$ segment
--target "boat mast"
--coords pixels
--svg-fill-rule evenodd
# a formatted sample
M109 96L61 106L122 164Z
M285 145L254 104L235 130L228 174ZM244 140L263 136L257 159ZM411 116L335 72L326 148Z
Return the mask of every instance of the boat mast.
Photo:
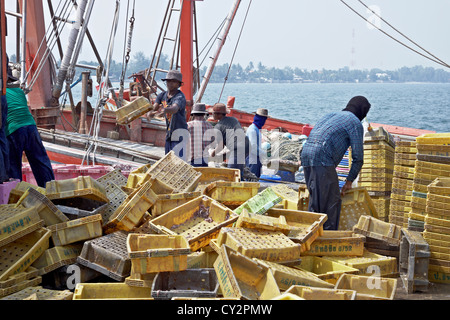
M194 1L198 0L180 0L182 5L180 28L180 67L183 78L184 85L181 87L181 91L185 94L186 100L186 116L190 115L190 108L193 104L193 92L194 88L193 73L193 61L194 63L193 55L194 27Z
M224 26L221 33L217 38L218 42L215 54L211 57L211 61L203 78L197 97L196 102L200 103L202 99L207 86L220 54L222 49L224 45L237 11L240 4L241 0L235 0L235 1L228 15Z

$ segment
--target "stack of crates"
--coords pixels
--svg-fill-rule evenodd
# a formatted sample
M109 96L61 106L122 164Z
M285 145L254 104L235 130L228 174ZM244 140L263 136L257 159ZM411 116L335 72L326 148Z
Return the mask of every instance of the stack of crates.
M343 158L337 167L337 172L339 181L339 185L341 189L344 185L348 176L351 166L351 149L348 149Z
M382 128L379 128L368 132L364 139L364 164L360 175L359 186L364 187L367 189L377 211L377 216L380 220L387 221L389 217L390 196L392 188L393 171L394 167L395 144L391 135Z
M414 173L413 189L411 197L411 209L408 222L408 227L412 227L423 231L425 220L427 201L428 185L432 183L437 177L450 177L450 156L449 152L450 144L450 133L444 133L442 134L428 134L417 138L417 159L415 164Z
M450 284L450 218L449 214L450 206L450 178L438 178L433 183L428 186L427 201L427 206L425 220L425 230L422 235L429 245L430 255L428 274L429 281Z
M413 175L415 164L417 151L416 144L416 140L412 141L399 141L396 143L395 156L394 162L395 162L390 208L389 222L404 227L408 227L408 216L411 210L411 199L414 179Z

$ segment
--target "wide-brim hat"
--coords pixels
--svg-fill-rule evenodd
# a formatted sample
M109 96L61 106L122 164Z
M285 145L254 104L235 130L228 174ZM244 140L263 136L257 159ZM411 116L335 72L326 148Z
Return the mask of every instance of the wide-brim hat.
M183 82L182 79L182 75L180 71L176 70L170 70L167 75L166 78L162 79L162 81L175 80L181 83Z
M229 108L227 108L225 104L219 103L215 105L214 105L212 109L212 113L218 113L225 114L229 114L230 112Z
M191 115L199 114L202 115L206 115L210 113L206 110L206 105L201 103L198 103L194 105L191 112Z
M268 109L265 109L261 108L257 110L257 112L252 113L263 117L270 118L268 114L269 114L268 111Z

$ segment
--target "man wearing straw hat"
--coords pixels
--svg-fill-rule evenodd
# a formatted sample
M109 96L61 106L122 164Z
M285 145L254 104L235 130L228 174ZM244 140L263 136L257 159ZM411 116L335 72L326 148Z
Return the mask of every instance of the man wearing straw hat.
M206 118L209 113L206 109L206 105L204 104L198 103L193 106L193 108L191 112L192 120L188 122L188 128L190 136L190 157L187 159L190 160L191 165L195 167L208 167L209 153L207 149L211 143L213 139L208 139L208 131L212 133L213 127L210 123L206 121Z
M165 152L167 154L171 151L177 151L176 154L179 158L186 159L186 141L183 140L184 135L180 135L181 141L175 141L176 139L174 133L176 130L181 129L187 130L186 111L186 99L184 93L179 89L183 84L181 72L174 70L170 70L165 79L162 79L166 84L168 90L161 93L157 96L154 106L154 110L148 114L148 119L153 117L160 111L161 107L165 117L167 129L166 137ZM176 146L178 148L174 150Z

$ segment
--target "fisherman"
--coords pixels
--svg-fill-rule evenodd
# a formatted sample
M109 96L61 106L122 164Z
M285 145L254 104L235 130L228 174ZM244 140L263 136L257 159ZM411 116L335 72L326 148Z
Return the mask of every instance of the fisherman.
M8 176L9 166L9 157L8 144L6 135L7 113L7 103L6 96L2 94L1 97L1 108L0 120L1 118L0 127L0 184L9 180L9 174ZM9 78L9 73L8 76Z
M9 74L6 95L8 107L7 123L5 127L9 150L9 177L15 179L22 181L22 156L24 151L31 167L34 176L39 187L45 188L47 182L55 180L55 178L51 163L41 139L34 119L29 109L27 99L25 94L18 84L13 83L19 80L13 77L10 68L7 73Z
M310 194L309 211L319 213L327 214L328 219L324 226L324 230L338 230L341 210L341 196L352 189L352 184L357 177L363 165L364 152L363 145L364 128L361 122L365 119L371 107L369 102L364 96L356 96L350 100L347 106L343 111L331 113L323 117L316 125L306 141L301 154L301 162L304 169L305 180ZM352 147L352 165L348 176L341 192L339 190L339 182L336 169L348 148Z
M197 167L208 167L209 157L209 153L207 149L212 143L212 136L213 126L206 120L209 113L206 109L206 105L204 104L198 103L193 106L193 108L191 112L192 120L188 122L188 128L190 135L190 157L189 159L192 166Z
M211 155L213 157L223 151L225 145L229 152L226 154L227 166L228 168L239 169L242 180L244 176L245 160L248 152L248 146L249 142L241 125L237 118L228 116L230 112L224 103L218 103L213 106L213 119L219 122L213 127L220 132L222 136L222 143L218 142L216 147L213 151Z
M246 159L246 165L250 170L256 177L260 178L261 174L262 167L261 156L265 153L261 150L262 140L261 129L263 128L268 118L268 110L260 108L257 111L254 117L254 120L247 130L246 135L249 141L249 155Z
M186 141L182 138L187 136L181 132L176 133L177 130L182 129L187 131L186 108L186 99L184 93L178 89L183 85L181 72L174 70L170 70L166 78L162 79L166 84L168 90L161 93L157 96L154 106L154 110L148 113L147 116L150 119L154 117L163 108L162 112L164 113L167 128L165 148L165 153L167 154L173 150L179 158L186 159Z

